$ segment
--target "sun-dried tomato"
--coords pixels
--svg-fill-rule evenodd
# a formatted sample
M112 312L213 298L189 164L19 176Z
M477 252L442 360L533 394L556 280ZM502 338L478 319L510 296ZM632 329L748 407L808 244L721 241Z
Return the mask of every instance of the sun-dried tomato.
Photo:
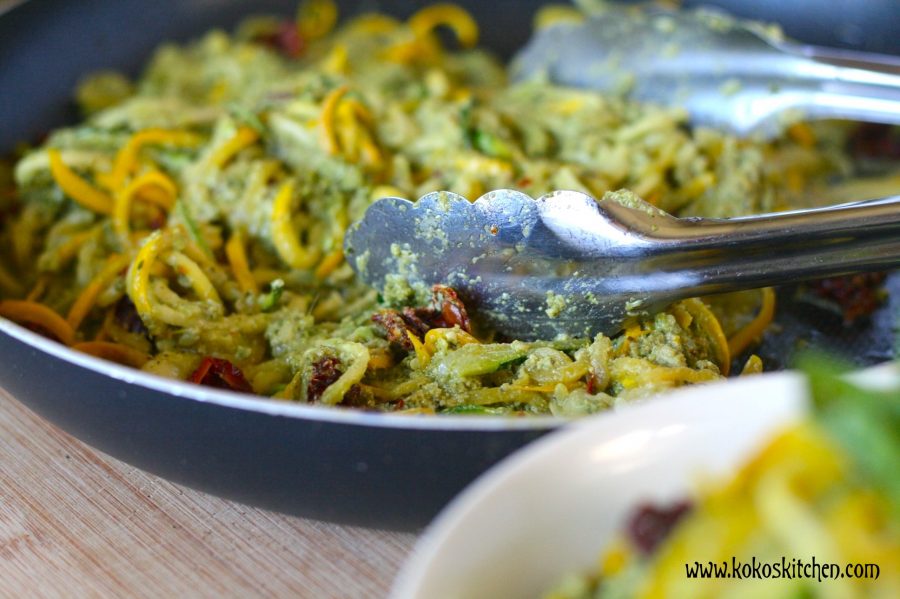
M439 317L435 321L436 326L433 328L451 328L458 325L464 332L471 333L471 323L464 305L460 299L456 291L450 287L442 285L435 285L432 290L433 296L433 309L439 313Z
M884 297L882 286L886 278L886 273L866 273L843 277L823 279L810 284L811 291L821 298L835 302L842 311L845 323L852 324L856 319L872 314L882 303Z
M201 385L246 393L253 393L252 388L240 369L228 360L211 357L205 357L199 366L189 377L189 381Z
M430 329L459 327L466 332L471 332L471 323L464 305L453 288L442 285L435 285L432 290L431 304L426 307L406 307L401 310L385 309L372 315L372 321L384 330L387 340L393 345L407 352L413 351L413 347L406 332L412 333L421 339Z
M318 401L329 386L338 380L343 373L340 369L341 363L340 359L336 357L326 356L313 363L312 368L312 373L307 388L307 402L312 403Z
M128 296L124 295L116 304L114 308L114 314L115 322L123 329L128 332L147 336L148 331L138 313L134 304Z
M362 388L358 383L350 387L345 394L340 404L344 406L356 408L364 408L368 407L368 404Z
M413 346L406 333L407 329L407 324L404 320L402 314L396 310L385 309L375 313L371 318L373 322L384 330L385 336L391 345L398 347L404 351L409 352L413 350Z
M891 126L872 123L861 123L851 135L848 140L848 144L851 154L856 157L882 159L900 158L900 134Z
M641 506L633 515L630 520L627 529L632 543L645 554L649 555L669 534L681 518L688 514L692 507L691 502L683 501L667 507L648 505Z
M588 374L586 385L586 389L587 393L592 395L596 394L599 390L599 384L598 377L592 372Z
M422 336L434 327L434 316L433 311L429 308L417 308L405 307L402 311L401 315L408 329L413 333L420 337Z
M279 24L276 30L268 34L259 36L256 40L270 47L287 57L294 59L302 56L306 49L306 41L300 34L297 26L295 22L286 20Z

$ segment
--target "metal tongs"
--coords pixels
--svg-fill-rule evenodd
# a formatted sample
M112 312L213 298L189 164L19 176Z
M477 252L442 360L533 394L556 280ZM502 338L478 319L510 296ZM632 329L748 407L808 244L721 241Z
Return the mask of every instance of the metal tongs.
M725 14L706 10L692 11L642 7L625 8L608 5L601 12L587 16L583 22L562 22L538 31L512 61L511 71L514 81L542 79L563 85L623 94L635 100L686 109L693 124L711 126L739 134L775 135L790 121L835 118L900 125L900 57L802 45L785 38L776 27L735 19Z
M398 198L379 199L345 237L346 256L364 281L379 289L395 291L408 284L422 293L437 282L453 286L487 325L514 339L552 338L559 333L578 336L618 332L629 318L651 313L684 298L900 266L900 196L823 208L724 220L675 218L634 197L615 193L599 201L578 191L557 191L536 200L515 190L497 190L473 202L449 192L430 193L414 204ZM686 107L693 124L717 126L740 134L775 134L790 118L839 118L900 124L900 59L853 52L813 49L784 40L777 32L758 24L741 22L719 14L609 8L581 23L561 23L538 32L513 61L513 79L543 78L562 84L626 93L639 100Z
M859 272L888 269L900 265L900 196L821 208L729 219L676 218L631 195L609 194L602 201L576 191L556 191L536 200L516 190L497 190L473 201L449 192L432 192L415 203L399 198L386 198L376 201L345 236L345 251L349 262L365 282L382 291L398 284L423 292L439 282L454 287L485 324L510 337L520 339L552 338L559 334L582 336L617 333L628 319L651 313L679 299Z

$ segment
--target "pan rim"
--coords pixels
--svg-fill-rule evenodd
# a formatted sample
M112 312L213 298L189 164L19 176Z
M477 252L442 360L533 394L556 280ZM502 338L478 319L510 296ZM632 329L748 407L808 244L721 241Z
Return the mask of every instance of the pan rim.
M312 406L198 385L145 372L86 354L40 335L8 319L0 317L0 332L41 352L73 365L116 380L122 383L184 399L270 416L354 426L399 429L469 432L543 431L557 429L575 419L554 416L527 416L523 417L458 415L407 415L364 411L334 406ZM27 398L21 400L27 404Z

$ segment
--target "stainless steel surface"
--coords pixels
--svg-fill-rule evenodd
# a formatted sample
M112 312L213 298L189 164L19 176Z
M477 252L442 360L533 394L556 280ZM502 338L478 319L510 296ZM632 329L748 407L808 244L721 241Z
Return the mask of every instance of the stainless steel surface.
M559 23L539 31L514 59L512 71L515 80L543 78L565 85L625 93L637 100L675 107L684 107L695 124L712 126L743 135L754 133L769 136L776 134L786 122L800 117L807 119L838 118L900 125L900 58L854 51L821 49L792 43L759 24L745 23L704 12L653 10L632 10L612 7L579 23Z
M536 200L518 191L498 189L473 202L451 192L433 192L414 203L398 198L382 198L369 208L363 220L350 229L345 239L345 255L364 281L382 290L403 278L422 290L440 282L454 287L487 325L510 337L522 339L551 338L560 333L578 336L617 332L630 317L652 312L678 299L900 266L900 196L817 209L723 220L675 218L639 200L627 206L612 199L597 200L577 191L557 191Z

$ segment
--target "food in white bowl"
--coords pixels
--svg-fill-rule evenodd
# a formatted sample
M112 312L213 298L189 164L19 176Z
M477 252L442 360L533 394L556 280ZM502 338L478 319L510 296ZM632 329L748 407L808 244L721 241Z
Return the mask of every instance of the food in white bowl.
M896 596L899 547L896 486L889 472L896 471L897 387L881 394L888 399L873 419L865 401L834 400L822 412L821 426L808 417L809 387L803 374L781 373L678 391L655 402L630 407L580 423L534 444L495 468L461 495L433 523L395 584L394 598L433 597L538 597L555 590L563 596L594 596L598 558L621 546L621 532L636 508L643 505L669 506L698 496L719 493L748 462L757 465L767 461L758 454L771 444L802 437L815 426L824 427L812 436L829 448L828 464L836 465L827 481L846 502L844 514L831 522L820 508L788 513L773 492L759 493L760 501L768 502L784 527L781 543L694 544L709 537L673 528L672 541L693 543L683 552L677 586L660 589L658 596L697 596L701 589L717 597L726 591L722 585L744 582L741 591L751 594L784 592L791 597L810 591L843 596L856 591L862 596ZM734 551L735 560L773 562L772 551L807 562L814 556L821 562L877 564L880 578L860 584L842 579L819 582L806 579L695 581L696 586L686 587L685 563L719 561L722 550ZM654 565L630 557L619 561L622 568L633 567L638 586L623 586L621 596L641 596L641 584L655 579ZM897 368L890 366L861 376L869 384L897 385ZM681 522L688 527L703 527L703 498L699 509ZM870 531L851 519L865 514ZM821 537L811 538L811 530L824 531ZM766 538L761 528L752 532Z

